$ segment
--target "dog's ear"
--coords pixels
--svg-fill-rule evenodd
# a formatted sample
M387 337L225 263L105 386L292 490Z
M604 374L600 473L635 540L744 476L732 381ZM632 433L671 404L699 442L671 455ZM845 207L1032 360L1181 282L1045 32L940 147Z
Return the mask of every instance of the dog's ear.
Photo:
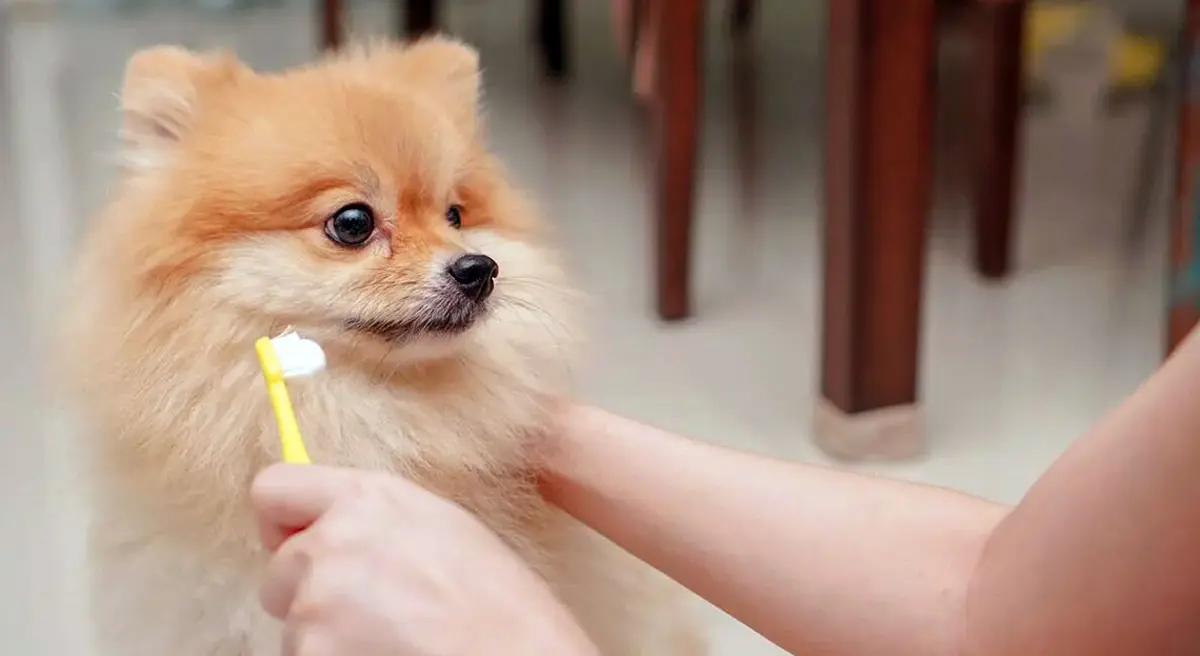
M382 73L399 85L418 90L438 104L469 137L477 136L481 93L481 72L478 52L473 48L457 40L443 36L433 36L420 39L406 46L378 44L367 49L367 58L382 67Z
M242 68L231 54L202 55L173 46L156 46L135 53L127 64L121 98L123 118L121 134L122 142L122 159L126 166L133 169L155 168L167 162L180 141L189 131L206 93L218 85L231 83Z
M403 50L403 57L406 67L414 78L423 80L431 85L430 91L439 95L447 101L473 111L478 108L481 92L481 72L478 52L473 48L459 41L441 36L420 39Z

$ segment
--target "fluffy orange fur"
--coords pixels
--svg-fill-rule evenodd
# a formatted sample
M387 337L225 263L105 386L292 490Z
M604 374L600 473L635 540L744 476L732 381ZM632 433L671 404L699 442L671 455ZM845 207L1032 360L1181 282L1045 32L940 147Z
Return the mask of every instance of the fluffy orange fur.
M569 388L574 297L527 204L484 145L479 109L479 67L475 51L455 41L435 37L404 47L379 44L278 74L257 74L231 56L158 47L137 53L129 62L122 97L124 175L84 245L65 322L67 358L87 427L94 519L90 538L97 647L103 653L125 656L264 656L278 651L278 628L257 606L256 588L264 560L248 505L248 486L256 471L279 458L278 441L252 347L255 338L293 327L324 345L330 365L325 373L289 384L311 455L316 462L403 473L474 511L551 582L607 654L698 654L703 648L676 591L636 562L541 502L529 471L555 398ZM493 292L470 322L455 330L424 329L445 304L447 265L464 252L488 254L500 267ZM328 236L329 218L350 203L370 207L376 220L369 240L350 249ZM364 326L418 326L405 332L363 330ZM446 220L449 206L460 208L461 228Z

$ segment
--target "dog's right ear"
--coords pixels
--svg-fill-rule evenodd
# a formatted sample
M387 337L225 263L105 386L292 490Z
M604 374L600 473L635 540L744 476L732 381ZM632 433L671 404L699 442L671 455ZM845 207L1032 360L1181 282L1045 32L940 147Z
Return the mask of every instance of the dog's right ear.
M203 55L173 46L157 46L136 52L127 64L121 98L123 120L121 133L123 162L130 169L141 170L159 167L168 161L178 144L189 131L206 93L216 85L232 83L243 68L232 55Z

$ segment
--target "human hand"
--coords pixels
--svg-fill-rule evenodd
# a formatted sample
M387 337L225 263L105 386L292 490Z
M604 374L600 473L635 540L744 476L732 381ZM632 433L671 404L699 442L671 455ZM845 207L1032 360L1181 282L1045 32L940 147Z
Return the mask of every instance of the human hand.
M251 493L264 546L273 554L260 592L264 610L284 622L283 656L381 655L514 654L592 655L596 650L574 620L539 577L469 512L409 481L388 474L314 466L275 465L258 474Z

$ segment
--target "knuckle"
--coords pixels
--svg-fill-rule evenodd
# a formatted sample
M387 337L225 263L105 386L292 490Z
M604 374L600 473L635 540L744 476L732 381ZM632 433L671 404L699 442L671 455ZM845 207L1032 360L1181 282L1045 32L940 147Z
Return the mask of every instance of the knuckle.
M376 472L363 472L347 482L338 501L308 530L314 551L322 554L370 550L373 542L380 534L389 532L404 522L402 515L432 516L451 507L466 514L460 507L388 474Z
M348 490L347 498L358 504L365 502L374 502L386 497L387 493L385 475L373 472L364 472L353 478Z
M392 475L378 472L366 473L358 479L356 488L353 492L352 499L356 507L364 511L378 512L403 506L405 498L402 488L399 483Z
M326 517L327 521L320 522L311 528L312 550L318 554L327 555L342 552L352 547L357 540L357 535L352 522L336 521L337 516L331 515Z

